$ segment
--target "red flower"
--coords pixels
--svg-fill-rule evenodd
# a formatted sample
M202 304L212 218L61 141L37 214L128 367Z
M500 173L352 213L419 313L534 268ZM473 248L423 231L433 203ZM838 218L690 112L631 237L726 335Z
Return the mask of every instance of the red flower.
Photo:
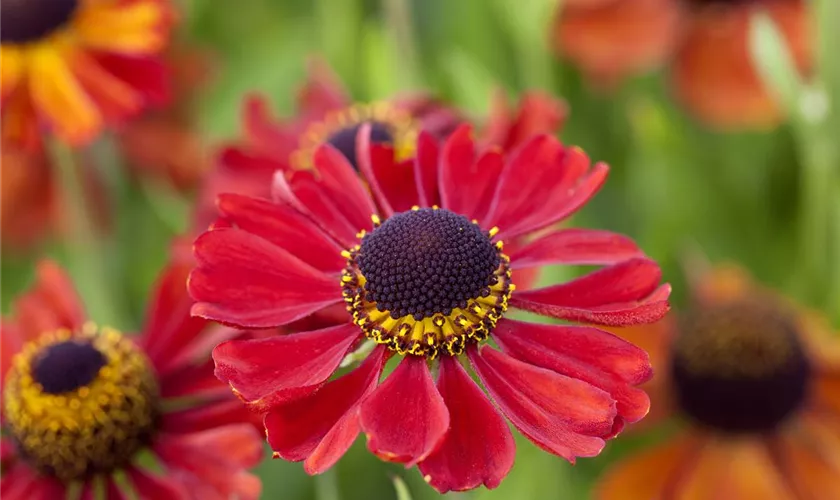
M807 74L812 56L808 24L808 2L799 0L712 1L704 0L579 0L565 3L556 18L555 44L558 51L580 66L596 82L610 84L626 75L670 63L670 72L675 94L690 111L709 124L722 128L771 126L783 118L775 100L765 87L752 61L748 45L749 20L757 11L765 11L779 27L801 72Z
M318 148L312 157L316 169L276 175L273 202L229 193L219 196L220 220L193 244L198 263L187 284L194 299L193 314L232 325L261 328L282 325L343 302L349 312L343 325L257 340L224 342L214 349L216 372L252 410L266 414L264 422L275 456L304 463L307 473L323 473L343 455L361 430L368 436L368 448L383 459L417 465L430 484L440 492L497 486L513 465L515 444L504 420L459 361L467 358L498 408L523 434L544 449L572 461L579 456L596 456L625 423L640 420L649 411L647 394L633 387L653 375L645 352L593 326L534 324L505 317L508 306L568 321L615 325L654 321L666 313L669 285L660 285L660 269L627 238L610 232L582 229L556 229L556 224L578 211L601 186L608 170L604 163L593 166L580 148L566 148L550 136L538 136L507 155L496 147L479 153L468 126L459 127L441 146L428 132L419 134L415 157L401 162L391 145L371 144L372 126L362 125L358 139L360 177L347 158L329 143ZM531 291L515 290L510 278L524 270L557 263L603 265L601 269L567 283ZM331 380L344 361L365 358L358 368ZM393 356L400 360L394 371L379 383L386 361ZM436 383L429 368L430 361L440 368ZM480 343L491 337L502 350Z
M188 316L190 302L183 285L187 275L186 258L177 258L162 275L150 303L146 326L136 339L86 321L85 314L68 277L56 264L46 261L39 264L35 286L15 301L15 316L4 319L2 337L3 428L1 493L5 500L65 498L74 485L82 484L82 498L91 498L96 487L104 487L110 498L123 498L122 485L114 480L114 473L124 473L133 492L142 499L195 498L258 498L260 481L246 471L261 459L261 440L248 415L213 376L208 351L213 342L230 338L237 332ZM163 469L153 473L140 452L149 449Z
M244 140L222 149L216 168L207 179L200 194L196 225L203 231L215 217L217 194L230 192L269 199L271 180L276 171L311 167L314 150L323 142L329 142L347 157L352 164L356 165L354 137L361 123L373 123L372 141L392 143L401 160L412 156L418 130L426 130L441 139L453 131L460 119L458 112L423 94L404 95L373 104L355 104L331 70L321 62L314 61L310 67L308 80L298 95L298 114L290 120L279 121L271 118L265 98L254 96L248 99L243 106ZM496 145L511 149L536 133L552 133L560 127L566 116L565 104L546 94L533 92L526 95L516 109L511 109L502 94L495 96L490 116L483 135L483 146Z

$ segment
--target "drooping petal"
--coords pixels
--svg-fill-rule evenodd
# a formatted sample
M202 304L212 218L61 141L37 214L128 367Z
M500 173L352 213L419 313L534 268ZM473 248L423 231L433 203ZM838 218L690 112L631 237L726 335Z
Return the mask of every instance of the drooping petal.
M649 380L654 374L646 352L612 334L590 327L527 323L505 318L498 323L492 335L504 352L524 362L548 369L566 376L584 381L609 393L616 402L618 415L630 423L638 421L649 412L650 400L644 391L632 387Z
M346 107L352 104L352 100L340 80L334 73L326 62L318 58L311 58L307 65L307 80L305 84L300 90L297 96L297 102L302 114L308 118L322 117L331 111Z
M260 492L260 483L249 478L248 469L259 463L263 453L262 440L253 425L243 423L182 435L170 435L160 434L151 447L165 467L173 474L191 476L189 482L197 481L211 488L221 498L240 498L244 500L257 500Z
M324 472L338 461L352 444L360 431L358 411L359 402L374 389L378 383L387 352L386 348L379 345L357 369L325 385L317 392L305 398L277 407L266 415L264 422L268 443L278 456L286 460L295 461L305 460L304 467L308 474L318 474Z
M665 497L667 488L677 482L681 470L685 468L686 462L690 461L690 455L698 450L699 444L696 438L685 436L671 438L667 443L637 453L614 466L597 483L594 496L598 500L651 500Z
M161 417L160 430L167 433L190 433L245 421L255 416L241 402L235 399L224 399L216 403L204 404L174 411L165 412Z
M187 285L190 294L197 302L191 311L194 315L242 327L264 328L287 324L342 300L338 279L317 270L283 249L253 234L237 229L222 228L206 232L195 241L194 250L198 266L190 275Z
M140 500L184 500L189 498L188 492L177 482L164 477L150 474L136 467L130 467L126 469L127 476Z
M830 445L812 441L813 437L809 436L805 439L801 436L782 433L769 444L771 457L778 468L780 473L788 482L797 494L797 498L840 498L840 483L836 480L840 472L840 464L832 459Z
M374 453L386 460L406 463L406 467L410 467L421 461L430 455L441 441L449 426L449 414L443 399L436 388L425 359L417 356L406 356L390 376L367 398L362 403L360 409L360 419L361 427L368 437L368 448Z
M511 433L506 423L484 394L454 357L445 356L441 359L438 389L446 404L450 417L450 426L439 447L417 466L429 484L441 493L470 490L483 484L490 489L497 487L513 466L515 455L515 444Z
M236 226L265 239L284 249L299 259L321 271L329 272L340 271L344 266L345 260L340 254L343 249L331 238L325 234L304 215L288 206L248 197L232 194L223 194L219 196L218 205L220 213Z
M636 258L644 258L645 254L639 248L629 237L608 231L577 228L554 231L531 242L510 254L512 269L519 269L557 264L580 265L610 265L625 260Z
M573 214L592 198L604 183L608 170L607 164L599 163L590 169L590 160L579 147L564 148L557 139L549 136L538 136L525 144L507 162L499 178L496 191L484 225L500 227L499 238L511 238L533 232L565 219Z
M440 197L438 187L438 163L439 147L435 138L429 133L425 131L421 131L417 140L417 150L414 162L414 177L418 192L418 198L420 206L425 207L430 207L434 205L440 205Z
M53 261L45 260L38 263L36 270L36 280L34 286L27 292L18 298L13 307L20 332L25 340L31 340L46 332L54 331L63 328L73 330L80 329L85 320L85 313L83 307L70 278L60 266Z
M596 271L566 283L544 288L514 293L510 300L511 306L543 315L573 321L618 326L653 322L662 318L668 310L667 298L671 291L668 285L657 286L661 277L661 271L656 263L647 259L631 259Z
M606 392L587 383L521 362L485 345L482 349L469 348L468 355L480 379L501 410L523 434L540 447L573 463L578 456L590 457L598 455L606 444L603 438L612 435L614 421L617 414L614 400Z
M160 275L154 287L151 299L145 316L146 320L142 335L138 340L144 351L151 360L159 374L163 374L173 367L172 361L190 345L207 325L207 321L201 318L192 317L189 312L193 302L187 291L185 284L193 261L189 256L175 250L170 262Z
M221 380L229 384L239 397L255 410L264 412L276 406L307 395L320 388L338 366L344 356L361 334L359 328L351 323L319 330L252 340L234 340L222 343L213 350L213 358L216 364L215 374Z

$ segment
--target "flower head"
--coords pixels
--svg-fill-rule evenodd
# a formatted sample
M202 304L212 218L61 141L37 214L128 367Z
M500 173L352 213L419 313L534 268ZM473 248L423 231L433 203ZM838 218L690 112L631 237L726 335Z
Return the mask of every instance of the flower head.
M99 0L4 0L2 4L2 49L3 69L1 78L3 137L29 145L36 145L40 139L40 126L46 127L67 143L78 145L91 141L106 124L121 120L154 102L159 102L166 98L167 90L165 74L157 56L167 39L172 16L168 2L157 0L130 0L122 2Z
M514 463L514 443L505 421L460 362L467 360L503 414L525 435L542 448L572 461L579 456L595 456L625 423L640 420L648 411L647 395L634 387L652 376L645 352L594 326L534 324L507 317L512 308L575 322L622 325L656 320L666 313L669 286L660 284L660 269L626 237L603 231L555 228L578 209L602 186L608 168L601 163L592 167L581 149L565 147L549 136L537 136L508 155L497 147L479 151L468 126L461 126L440 145L429 133L419 133L415 157L402 162L391 145L372 144L369 124L359 129L359 172L332 144L321 145L313 154L314 169L276 174L273 201L223 193L219 198L220 219L194 242L197 265L188 282L196 315L234 325L259 328L282 325L343 302L347 311L342 325L252 341L229 341L214 348L216 372L251 409L264 414L268 440L277 457L303 462L308 473L321 473L337 461L362 431L368 436L368 448L383 459L417 466L431 485L441 492L498 485ZM567 283L531 290L516 287L517 274L555 263L602 265L606 267ZM352 371L337 374L344 359L363 361ZM387 360L397 361L395 370L380 383ZM437 366L437 382L429 368ZM487 345L491 338L502 350Z
M222 149L216 168L203 186L196 216L198 227L202 230L215 219L217 194L236 193L269 199L273 174L277 171L311 169L314 164L314 154L321 144L328 143L344 155L354 168L358 169L357 144L358 131L363 124L370 124L370 142L391 145L399 161L414 157L418 131L425 130L437 138L444 138L453 131L460 119L459 112L424 94L408 94L373 103L354 103L340 83L327 66L316 60L310 66L308 79L298 95L298 110L296 116L282 121L270 118L267 101L256 96L247 100L243 107L244 139ZM566 117L566 109L563 103L543 93L533 92L526 95L516 109L511 109L505 97L500 92L493 98L491 113L482 135L482 145L513 148L534 134L555 132Z
M676 497L699 495L709 498L831 498L840 493L834 478L840 470L837 463L829 460L829 451L839 444L836 423L840 410L835 398L840 392L840 344L824 331L825 325L809 312L752 282L743 271L734 267L722 267L706 274L694 286L694 300L692 306L660 324L617 332L650 348L651 359L661 375L648 385L657 422L676 415L682 423L682 431L657 447L627 459L608 472L598 490L601 499L658 498L666 492Z
M759 11L766 12L778 26L800 71L805 74L809 69L811 58L807 2L800 0L638 0L631 2L619 0L571 1L558 12L555 31L555 44L558 50L578 65L596 82L609 84L629 74L668 64L675 94L686 108L706 123L723 128L745 128L771 126L783 119L777 103L763 83L751 57L748 38L751 17Z
M212 340L232 338L234 330L209 326L204 320L188 317L189 304L183 286L187 270L184 260L173 261L162 275L151 303L144 332L136 337L88 321L67 276L56 264L46 261L39 263L36 285L15 301L15 315L3 320L2 351L2 488L4 499L64 498L80 486L84 497L102 487L117 499L123 486L113 478L124 472L130 488L141 498L201 498L220 497L258 498L260 481L246 471L260 460L261 440L246 412L229 395L228 391L214 379L207 351L209 345L197 337L200 333ZM149 470L146 450L152 451L161 467L160 473Z

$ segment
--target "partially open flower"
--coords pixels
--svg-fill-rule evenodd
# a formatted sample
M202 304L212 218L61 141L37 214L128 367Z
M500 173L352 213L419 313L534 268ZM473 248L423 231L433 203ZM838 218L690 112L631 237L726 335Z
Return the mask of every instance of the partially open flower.
M4 0L2 4L0 37L3 65L0 89L2 96L2 133L5 139L34 148L41 139L41 128L46 128L72 146L90 142L105 125L121 121L152 103L160 102L167 97L167 80L158 54L166 42L172 19L169 2L157 0L130 0L119 2L99 0Z
M621 335L648 348L658 375L648 386L657 423L675 415L682 422L682 430L659 445L625 460L609 471L598 488L598 498L606 500L638 500L671 496L678 498L764 498L768 499L833 498L840 496L840 487L835 479L840 472L840 464L830 459L840 444L840 399L840 343L828 333L825 325L811 313L754 284L739 268L723 267L705 275L695 286L693 306L656 325L616 331Z
M358 170L356 140L360 125L369 124L371 128L371 142L391 145L399 160L406 160L415 154L416 137L421 130L427 131L437 138L443 138L452 132L460 119L459 112L424 94L403 95L372 103L354 103L327 66L315 60L310 66L309 79L299 93L297 116L286 120L271 119L266 100L256 96L249 98L243 106L244 139L222 149L214 171L208 177L201 193L196 218L198 228L202 230L215 219L216 196L221 193L236 193L268 199L274 172L313 168L313 153L321 144L330 143ZM483 147L495 145L511 149L537 133L554 133L562 124L566 115L565 104L546 94L533 92L526 95L516 109L510 109L506 99L500 93L495 97L482 142Z
M628 75L660 66L669 66L674 93L688 110L710 125L722 128L748 128L772 126L780 122L783 117L774 98L761 80L750 54L749 43L749 20L759 12L766 12L778 26L800 71L807 75L812 56L807 3L803 0L603 0L591 5L586 2L575 2L558 10L555 31L555 45L558 51L571 59L597 84L610 84Z
M183 287L186 274L185 260L175 261L163 273L151 301L144 332L135 337L89 322L66 274L55 264L46 260L38 265L36 284L14 302L15 316L3 319L2 344L2 479L0 483L4 499L60 499L72 497L92 498L96 491L107 492L108 498L125 498L120 491L128 488L140 499L177 498L228 498L257 499L261 482L246 471L261 459L261 437L240 405L229 397L229 392L213 378L208 352L211 342L230 338L238 333L228 328L215 327L188 315L190 303ZM116 480L114 475L124 475L128 484ZM149 451L158 463L150 468Z
M313 151L314 170L297 170L275 175L274 202L229 193L219 197L220 220L193 244L198 264L188 281L196 315L233 325L260 328L282 325L341 303L347 311L342 325L252 341L229 341L214 348L216 372L251 409L264 414L268 440L277 457L303 462L308 473L323 473L343 455L361 431L368 435L368 449L383 459L417 466L430 484L440 492L497 486L514 464L514 442L503 417L461 364L470 364L502 414L539 447L570 460L597 455L626 422L636 422L648 412L648 396L635 387L653 375L644 351L592 325L623 325L654 321L665 315L670 287L660 284L660 269L625 236L588 229L556 229L556 224L581 208L602 185L608 169L603 163L592 166L584 153L545 135L534 137L510 153L497 148L480 150L468 126L461 126L440 145L429 133L419 133L415 157L404 161L390 144L373 144L371 125L363 125L357 143L359 172L336 147L326 143ZM573 281L535 290L519 290L514 284L518 273L555 263L605 266ZM510 318L510 308L588 325L535 324ZM358 367L334 378L343 359L364 359ZM380 383L387 360L397 361L395 370Z

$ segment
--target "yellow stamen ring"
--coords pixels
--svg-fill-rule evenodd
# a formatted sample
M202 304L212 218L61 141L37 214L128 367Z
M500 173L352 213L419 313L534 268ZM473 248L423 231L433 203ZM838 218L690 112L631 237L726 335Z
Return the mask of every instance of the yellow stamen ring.
M14 358L5 382L3 396L5 425L22 456L36 469L65 481L77 480L99 472L108 472L127 463L148 440L155 427L158 414L158 387L151 365L143 352L132 341L115 330L88 323L77 333L61 330L43 335L27 344ZM57 394L49 393L33 376L33 369L39 357L51 346L67 341L88 342L102 354L106 361L91 382L67 392Z

